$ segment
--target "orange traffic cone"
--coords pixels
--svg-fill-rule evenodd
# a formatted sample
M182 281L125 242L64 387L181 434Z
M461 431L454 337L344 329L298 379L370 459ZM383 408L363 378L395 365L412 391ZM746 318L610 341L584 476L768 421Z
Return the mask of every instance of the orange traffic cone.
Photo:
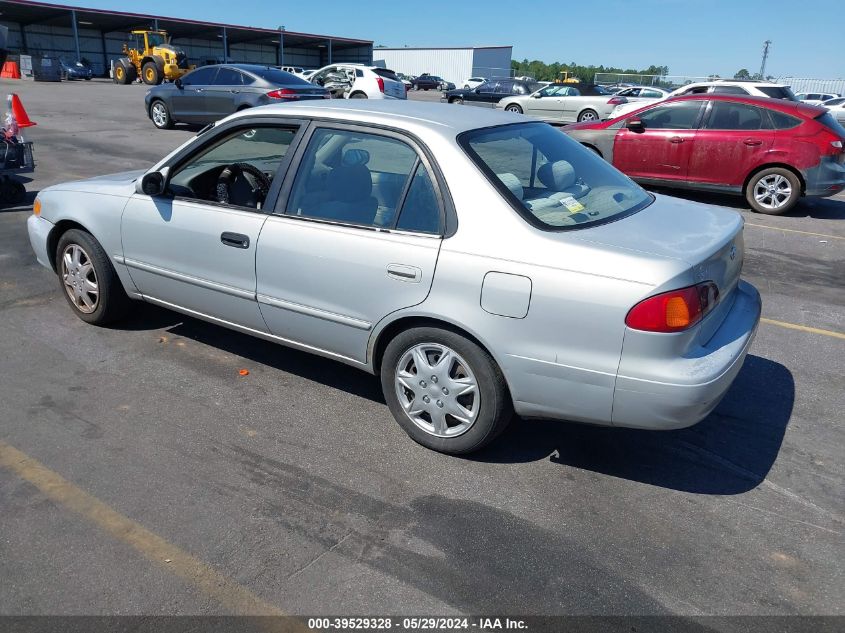
M11 94L11 110L19 128L24 128L37 125L36 122L30 120L26 111L23 106L21 101L17 94Z

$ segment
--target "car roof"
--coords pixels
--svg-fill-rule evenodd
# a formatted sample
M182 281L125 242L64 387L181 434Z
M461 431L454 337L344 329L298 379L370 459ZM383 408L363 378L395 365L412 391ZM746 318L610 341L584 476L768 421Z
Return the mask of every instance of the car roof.
M475 129L515 123L542 123L535 119L501 110L457 106L450 104L403 100L336 100L301 101L297 103L275 104L247 109L231 117L250 117L270 115L280 115L288 117L304 117L351 122L419 131L427 130L446 137L453 137L462 132Z
M720 79L718 80L696 82L680 86L677 90L693 87L732 85L758 87L758 86L769 87L779 87L786 88L790 86L766 81L750 80Z
M788 113L798 113L809 118L814 118L826 112L826 108L783 99L745 95L711 94L697 94L673 97L659 103L696 100L722 101L737 102L777 110Z

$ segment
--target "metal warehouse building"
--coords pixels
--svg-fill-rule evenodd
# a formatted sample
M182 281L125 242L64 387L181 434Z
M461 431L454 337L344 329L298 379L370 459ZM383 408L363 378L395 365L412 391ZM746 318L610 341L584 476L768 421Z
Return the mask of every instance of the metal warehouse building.
M372 41L286 31L283 27L274 29L239 26L144 14L66 6L19 0L0 1L0 24L9 27L7 47L10 54L64 56L71 60L84 58L89 61L95 74L106 76L113 60L123 56L121 50L129 32L138 29L163 29L170 34L175 45L185 50L190 63L199 65L224 61L318 68L333 62L349 62L372 63Z
M481 47L446 48L377 48L373 50L373 63L409 75L419 75L425 73L436 75L461 87L461 83L470 77L478 76L487 78L511 76L512 46L487 46Z

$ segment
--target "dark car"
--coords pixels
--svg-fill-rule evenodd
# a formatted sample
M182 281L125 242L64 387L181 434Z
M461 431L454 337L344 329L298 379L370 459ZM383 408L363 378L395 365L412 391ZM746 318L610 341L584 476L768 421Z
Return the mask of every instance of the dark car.
M159 128L170 128L177 122L204 124L216 121L242 109L263 105L306 100L331 98L328 91L303 79L274 67L244 64L219 64L200 67L172 83L164 83L150 88L145 98L146 110L154 125Z
M74 80L78 79L85 80L91 80L93 76L93 72L90 66L87 65L81 61L72 61L63 57L59 57L59 63L62 78L66 80Z
M423 74L411 80L411 86L413 90L423 90L438 89L442 80L438 77L427 74Z
M499 101L507 96L516 95L527 95L532 93L540 87L540 83L507 78L491 79L473 89L462 88L446 91L441 98L441 102L472 105L493 108Z

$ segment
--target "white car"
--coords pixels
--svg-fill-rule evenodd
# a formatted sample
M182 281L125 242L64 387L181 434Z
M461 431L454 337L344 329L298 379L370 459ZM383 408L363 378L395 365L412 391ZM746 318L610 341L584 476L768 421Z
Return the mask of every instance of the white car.
M665 98L669 98L694 94L730 94L782 99L793 101L798 101L789 86L762 81L728 80L717 80L704 82L690 83L679 88L668 94ZM618 105L610 114L610 119L619 118L643 106L643 102Z
M474 89L487 81L487 79L482 77L470 77L463 82L463 89Z
M333 96L340 98L355 99L407 99L405 85L392 70L379 67L360 64L345 63L343 64L333 64L319 69L309 78L310 82L324 87L332 91Z
M630 102L636 102L643 105L665 99L670 95L670 91L660 88L648 86L633 86L631 87L623 88L613 93L617 96L624 97Z
M835 93L800 93L796 95L796 99L810 105L822 105L826 101L832 100L840 97L840 95Z
M845 125L845 97L839 97L824 101L820 106L827 108L836 120L841 124Z

